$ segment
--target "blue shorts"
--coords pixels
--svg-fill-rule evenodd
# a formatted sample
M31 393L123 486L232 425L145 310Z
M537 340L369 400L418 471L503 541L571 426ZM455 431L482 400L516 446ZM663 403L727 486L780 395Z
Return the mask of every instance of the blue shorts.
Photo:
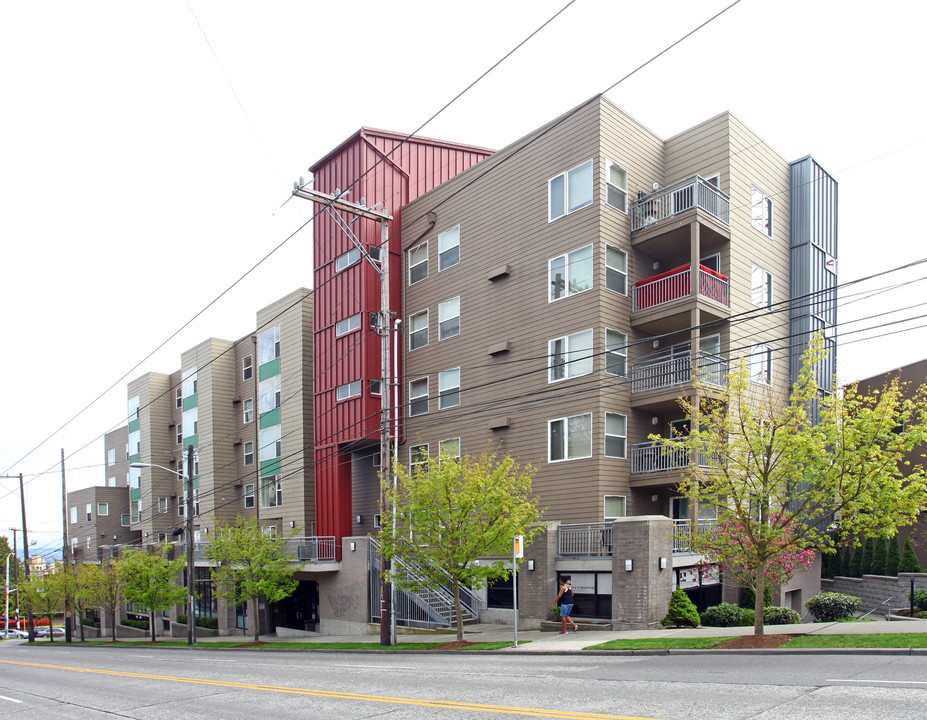
M571 615L574 604L562 604L560 607L560 618L567 618Z

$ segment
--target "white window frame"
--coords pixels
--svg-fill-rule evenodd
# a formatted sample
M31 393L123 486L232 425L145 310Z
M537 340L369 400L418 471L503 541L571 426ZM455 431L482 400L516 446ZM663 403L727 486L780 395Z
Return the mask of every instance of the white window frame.
M280 326L277 325L260 333L258 337L258 367L281 357L280 335Z
M370 380L370 392L371 396L382 397L382 380L378 379Z
M181 386L183 398L193 397L197 391L197 367L194 367L182 372L182 381Z
M183 405L183 391L182 387L177 387L175 393L175 408L181 409Z
M461 310L460 295L441 302L438 306L439 335L438 342L449 339L461 335Z
M410 286L427 279L429 272L428 245L427 241L407 250L408 284ZM421 276L415 277L416 273Z
M605 262L606 266L606 288L611 291L624 296L628 296L628 254L616 246L611 244L606 244ZM618 254L624 258L624 268L619 268L610 263L610 251ZM624 289L617 289L613 286L618 284L622 285Z
M772 350L768 345L761 343L756 343L751 345L750 363L750 381L765 385L771 385L772 369Z
M77 506L70 506L69 516L70 524L76 524L78 521L78 510Z
M592 373L594 368L594 330L590 328L576 333L551 339L548 346L549 373L548 382L553 383L578 377Z
M605 412L604 429L605 438L604 447L604 453L605 457L620 459L627 459L628 444L627 440L628 428L627 416L621 413ZM624 434L609 433L609 417L614 418L621 418L624 425ZM609 438L620 439L622 443L622 450L621 454L610 454L608 446L609 444Z
M594 289L594 269L593 244L588 244L548 260L548 302L555 302ZM573 279L571 271L575 264L578 272L579 263L588 262L588 286L573 290ZM554 273L554 268L558 261L562 268L562 277L558 280Z
M628 170L616 162L606 158L605 164L606 180L606 204L626 214L628 211ZM617 168L623 176L623 186L613 182L612 171L613 168ZM613 192L619 195L621 199L620 204L612 203L612 196Z
M86 519L87 522L92 522L93 518L93 503L86 503L85 509Z
M183 412L183 418L182 425L185 433L187 433L184 437L191 437L197 435L198 427L198 406Z
M254 455L254 441L245 441L243 444L243 466L253 466L255 458Z
M773 303L773 277L772 273L756 263L751 263L751 301L754 306L766 309L771 312Z
M107 450L107 462L108 466L113 466L116 462L116 451L113 447Z
M751 220L751 225L757 230L769 237L773 237L773 224L774 204L772 198L756 186L752 184L751 189L751 202L750 206Z
M409 351L420 349L429 345L429 311L425 309L409 316ZM424 325L421 327L416 327L416 321L424 319ZM424 338L423 342L418 338Z
M248 483L243 486L243 506L248 509L255 508L255 483Z
M557 418L548 421L548 462L552 463L591 458L593 441L592 413L585 413L572 416ZM588 424L588 447L575 447L570 440L571 426L581 419ZM554 427L559 424L562 428L562 439L563 445L556 454L562 456L554 459Z
M605 495L603 498L603 516L605 520L614 520L622 517L626 517L627 507L627 497L622 495ZM609 500L620 500L621 510L621 514L609 514L609 510L614 508L609 508Z
M243 424L250 424L254 419L254 405L253 398L247 398L242 402L243 416Z
M281 375L277 374L259 382L259 393L258 406L259 415L275 410L281 406Z
M626 377L628 373L628 345L629 339L627 334L615 329L605 328L605 372L608 374L622 377ZM620 372L614 372L614 364L619 362L623 364L623 370ZM619 361L614 358L621 358Z
M278 507L283 504L282 493L282 479L280 475L270 475L261 477L261 487L260 498L261 508L269 508ZM266 498L269 502L265 503ZM268 490L264 489L271 488Z
M274 524L270 526L262 526L262 533L267 537L272 540L276 540L278 536L277 533L277 528Z
M162 514L169 512L169 502L168 497L164 496L160 496L158 499L158 512Z
M176 435L175 433L176 444L181 445L183 442L183 426L182 422L178 422L176 426Z
M460 226L459 224L438 235L438 271L440 272L455 266L460 263Z
M362 392L362 380L356 380L336 387L336 401L343 401L355 397L360 396Z
M340 272L359 262L361 258L361 253L360 249L356 247L352 247L351 249L335 258L335 273Z
M444 409L456 407L461 404L460 391L460 367L456 367L439 373L438 377L439 393L439 409Z
M109 516L109 502L97 502L97 516Z
M413 475L417 466L423 466L427 469L430 459L430 449L428 443L409 446L409 473ZM423 447L424 449L422 454Z
M455 438L449 438L439 442L439 455L445 455L459 459L461 456L461 440L460 436ZM452 455L448 450L450 448L455 451Z
M429 410L429 378L425 376L413 380L409 382L409 396L408 415L412 417L427 414ZM425 409L421 411L416 411L417 406L422 406L423 404Z
M280 424L261 429L259 435L258 462L262 462L266 460L272 460L280 458L282 454L282 440L281 425Z
M360 329L361 323L362 313L355 313L355 314L341 320L336 323L335 329L337 338Z
M594 204L594 194L593 159L591 159L553 177L548 180L548 223ZM571 199L573 185L580 181L585 174L588 174L588 188L576 187L576 200ZM559 196L560 211L555 214L554 205L554 196ZM583 190L587 190L588 194Z
M253 356L250 353L242 358L242 381L246 381L252 378L254 369L253 366Z

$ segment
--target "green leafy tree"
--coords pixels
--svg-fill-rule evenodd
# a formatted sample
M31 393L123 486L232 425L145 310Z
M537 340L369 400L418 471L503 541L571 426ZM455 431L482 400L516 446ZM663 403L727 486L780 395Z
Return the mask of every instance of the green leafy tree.
M909 537L905 541L904 549L899 566L899 572L916 573L920 573L921 569Z
M728 384L718 398L703 398L700 403L679 400L690 420L690 435L663 440L668 452L685 452L704 461L693 464L680 489L692 502L716 506L719 520L714 533L692 535L693 550L703 553L741 583L754 588L756 598L762 598L767 582L784 583L800 568L807 567L816 551L833 552L832 531L842 538L885 536L912 522L927 502L927 475L922 464L908 465L910 452L927 440L927 385L905 398L897 378L868 396L852 385L832 394L821 393L816 382L817 369L824 356L822 339L816 336L804 356L799 376L786 403L766 385L751 382L748 363L742 360L728 376ZM763 634L761 600L756 601L755 634Z
M110 618L112 630L112 642L117 642L117 614L124 595L124 579L119 567L120 560L114 560L102 565L84 565L81 570L80 575L81 594L89 607L98 607Z
M899 568L901 557L899 547L899 542L897 534L888 541L888 554L886 564L886 575L893 576L898 576Z
M17 578L23 577L22 567L23 569L22 561L15 555L11 555L12 549L7 536L0 536L0 572L5 580L7 558L9 555L9 573L11 588Z
M842 551L840 575L847 577L853 577L852 571L853 557L853 547L848 545L843 546Z
M53 625L53 616L63 611L66 592L66 584L67 580L61 573L56 572L46 575L34 575L27 581L20 582L20 589L25 592L32 604L34 613L39 616L44 616L48 619L50 632L49 637L50 641L54 642Z
M258 597L265 596L268 602L277 602L291 595L299 584L293 576L296 569L293 556L286 551L289 536L273 537L263 532L256 520L247 520L239 516L233 525L215 518L215 531L206 547L206 556L216 564L211 573L216 583L218 595L237 604L246 601L250 602L255 642L259 641L260 627L258 609ZM194 622L194 618L188 618L188 622Z
M683 589L678 589L673 592L669 603L667 615L661 620L661 624L665 626L678 626L698 627L700 623L700 617L695 606Z
M876 538L871 569L872 574L881 575L886 575L887 555L887 541L883 538Z
M863 565L864 547L861 545L853 548L852 560L850 566L850 576L856 578L861 578L863 573Z
M872 573L875 543L875 538L870 537L865 540L863 547L863 554L861 564L862 574L870 574Z
M428 462L416 463L412 473L403 464L395 468L397 479L395 487L388 478L382 478L382 489L389 507L395 508L395 515L384 510L380 538L386 557L399 560L415 567L416 580L409 574L394 572L389 580L412 591L450 583L454 597L457 640L463 640L463 616L460 595L460 587L482 588L491 580L508 576L514 537L523 535L526 546L542 529L537 525L543 513L531 491L531 483L535 470L529 465L521 467L510 457L500 458L488 451L478 457L442 455ZM498 561L484 562L486 556L502 556Z
M165 545L158 551L150 551L140 548L131 548L119 562L119 569L124 579L124 593L126 600L139 604L149 610L149 625L151 641L156 643L155 613L183 602L186 595L185 588L177 582L185 563L184 557L172 561L168 559L169 548Z

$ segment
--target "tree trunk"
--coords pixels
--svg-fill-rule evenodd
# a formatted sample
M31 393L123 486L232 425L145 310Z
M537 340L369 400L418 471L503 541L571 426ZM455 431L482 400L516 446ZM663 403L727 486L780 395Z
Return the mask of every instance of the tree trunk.
M260 628L260 622L258 604L258 597L256 596L250 599L251 612L254 632L254 642L259 642Z
M457 639L459 641L463 641L464 637L462 614L462 607L460 597L460 584L458 580L454 580L454 600L456 621Z
M116 608L113 608L111 613L112 633L112 638L111 642L117 642L117 612Z
M78 610L77 617L80 630L80 638L82 643L85 642L85 629L84 624L82 621L82 612Z
M49 638L50 642L54 642L54 640L52 616L50 613L47 617L48 617L49 623Z
M760 636L764 635L764 610L765 580L765 566L756 571L755 578L755 613L754 634Z
M155 614L154 610L150 610L149 617L149 628L151 637L152 644L156 642L155 627Z

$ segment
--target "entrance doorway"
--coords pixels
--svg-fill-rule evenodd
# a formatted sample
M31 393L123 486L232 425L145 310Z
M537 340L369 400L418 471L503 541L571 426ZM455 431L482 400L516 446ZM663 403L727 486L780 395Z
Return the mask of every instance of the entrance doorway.
M291 596L273 604L272 617L273 631L280 627L305 631L318 631L318 582L300 580L296 589Z

